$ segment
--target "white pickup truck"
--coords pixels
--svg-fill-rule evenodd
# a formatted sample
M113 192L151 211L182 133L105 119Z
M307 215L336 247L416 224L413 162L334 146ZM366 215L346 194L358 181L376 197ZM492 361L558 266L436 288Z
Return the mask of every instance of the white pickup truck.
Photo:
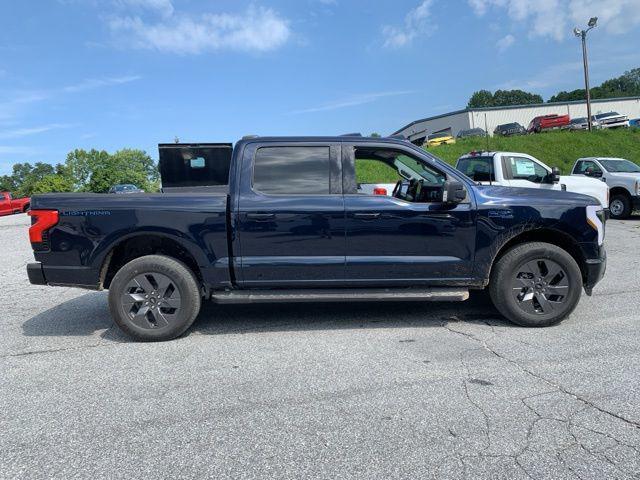
M599 179L609 187L611 197L610 204L610 213L612 218L623 219L629 217L633 210L640 210L640 166L626 159L603 157L591 157L587 158L581 158L577 160L572 170L572 176L590 177L594 179Z
M608 209L609 199L608 187L601 181L591 178L582 178L575 176L560 176L557 168L552 169L536 158L523 153L509 152L486 152L472 152L462 156L457 160L456 168L478 183L527 188L562 190L588 195L595 198L602 204L603 208Z

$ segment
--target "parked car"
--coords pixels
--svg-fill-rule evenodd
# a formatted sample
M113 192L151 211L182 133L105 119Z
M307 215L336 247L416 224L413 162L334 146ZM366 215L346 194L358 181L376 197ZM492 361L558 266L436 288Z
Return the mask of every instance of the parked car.
M548 115L538 116L532 119L527 129L527 133L539 133L543 131L567 127L570 123L570 119L569 115L563 115L552 114Z
M571 119L570 124L566 127L570 130L588 130L588 117L580 117L578 118ZM592 128L600 128L600 125L598 121L592 118Z
M579 176L585 176L599 179L610 188L610 213L612 218L621 219L628 218L633 210L640 210L640 166L626 159L605 157L590 157L588 158L581 158L576 161L572 170L572 175Z
M463 138L478 137L485 137L487 134L485 130L481 128L471 128L473 129L468 129L459 131L457 135L457 138L461 139Z
M640 128L640 118L638 118L629 121L629 126L631 127Z
M444 132L438 132L428 135L424 146L429 147L439 146L445 144L455 144L455 139L452 135L450 131L446 131Z
M220 303L416 300L423 301L463 301L469 297L469 290L487 288L499 312L517 324L540 327L555 324L571 314L584 289L588 295L604 274L606 261L604 246L605 214L597 199L574 193L477 185L463 174L410 142L392 138L330 137L242 139L235 144L226 193L159 193L123 196L92 194L49 194L33 196L29 236L37 262L26 266L30 283L109 289L109 308L116 323L126 333L139 340L166 340L181 335L194 322L204 298ZM393 196L356 194L355 161L359 158L375 159L389 168L402 168Z
M627 115L622 115L616 112L608 112L597 114L592 116L592 120L597 121L600 129L601 128L605 129L610 128L625 127L629 127L629 121Z
M564 190L591 196L598 200L604 209L608 208L609 194L607 186L598 180L571 176L561 176L558 169L552 169L536 158L525 153L507 152L472 152L457 159L456 168L473 180L478 183L547 190Z
M26 197L22 198L14 198L10 192L0 192L0 216L4 215L8 215L18 213L26 212L30 207L30 198Z
M508 136L517 135L521 135L526 133L526 129L523 126L516 122L505 124L496 126L494 130L494 135Z
M119 184L111 187L108 193L117 194L142 193L145 191L135 185L131 184Z

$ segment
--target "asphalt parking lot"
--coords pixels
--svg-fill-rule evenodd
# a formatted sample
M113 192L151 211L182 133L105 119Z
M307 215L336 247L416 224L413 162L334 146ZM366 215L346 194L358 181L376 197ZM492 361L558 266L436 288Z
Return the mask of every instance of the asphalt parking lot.
M481 295L464 304L347 304L280 306L207 306L185 338L161 344L134 344L120 334L109 318L105 292L29 286L24 265L33 259L27 237L27 216L0 217L1 310L0 367L0 478L381 478L480 478L591 479L640 477L640 347L638 294L640 290L640 218L609 222L606 242L609 256L608 273L591 298L584 296L574 315L557 327L543 329L525 329L505 323Z

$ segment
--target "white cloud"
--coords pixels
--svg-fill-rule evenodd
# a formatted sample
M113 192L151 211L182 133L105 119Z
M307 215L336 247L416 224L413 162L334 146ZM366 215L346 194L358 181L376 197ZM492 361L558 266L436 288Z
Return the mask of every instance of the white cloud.
M109 26L114 34L119 37L123 45L132 45L137 48L154 49L161 51L184 54L196 54L208 51L229 50L262 52L277 49L286 43L291 35L288 21L269 8L251 6L241 14L217 13L219 14L206 13L199 16L173 13L159 21L148 21L139 16L116 16L109 19Z
M10 130L3 130L0 134L0 139L10 139L19 138L27 136L33 135L59 129L69 128L73 125L67 124L62 124L55 123L34 127L22 128Z
M39 90L27 90L7 92L5 101L0 97L0 121L4 122L19 116L26 105L52 99L62 95L74 94L80 92L111 86L121 85L141 79L143 77L136 75L128 75L130 76L107 77L87 79L77 83L55 88Z
M428 28L429 26L426 21L431 14L431 9L433 0L423 0L419 5L407 13L402 26L387 25L383 27L382 31L384 38L384 46L390 48L399 48L411 44L418 35L429 33Z
M623 34L640 25L640 0L608 0L604 1L600 0L572 0L569 6L569 10L571 19L575 25L582 25L586 23L590 17L595 16L599 18L598 25L611 34Z
M515 41L515 37L511 34L507 34L507 35L500 39L496 44L496 45L498 49L501 53L505 51L512 46Z
M130 76L112 77L108 77L88 79L85 80L76 84L65 86L61 90L68 93L95 89L101 87L119 85L132 82L141 79L142 77L138 75L128 75Z
M572 27L576 25L582 26L593 16L599 16L599 26L612 34L618 34L625 33L640 24L640 0L507 0L468 0L468 3L477 16L483 16L492 8L505 10L509 18L519 24L519 28L525 28L531 37L547 37L559 41L570 37Z
M326 103L320 106L289 112L293 114L309 113L329 111L366 104L374 102L381 98L411 94L414 91L386 91L388 92L365 93L352 95L352 96Z

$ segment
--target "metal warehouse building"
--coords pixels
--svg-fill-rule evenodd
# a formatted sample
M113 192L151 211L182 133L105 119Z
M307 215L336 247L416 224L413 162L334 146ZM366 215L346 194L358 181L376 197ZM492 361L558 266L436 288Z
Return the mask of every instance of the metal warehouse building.
M526 128L531 120L536 116L552 114L568 114L572 118L587 117L586 101L570 101L564 102L498 107L466 109L414 121L393 133L403 135L415 143L421 144L426 136L432 133L450 128L454 137L461 130L476 128L481 128L492 134L497 125L514 122L518 122ZM592 100L592 115L613 111L626 115L631 119L640 118L640 97L604 99Z

